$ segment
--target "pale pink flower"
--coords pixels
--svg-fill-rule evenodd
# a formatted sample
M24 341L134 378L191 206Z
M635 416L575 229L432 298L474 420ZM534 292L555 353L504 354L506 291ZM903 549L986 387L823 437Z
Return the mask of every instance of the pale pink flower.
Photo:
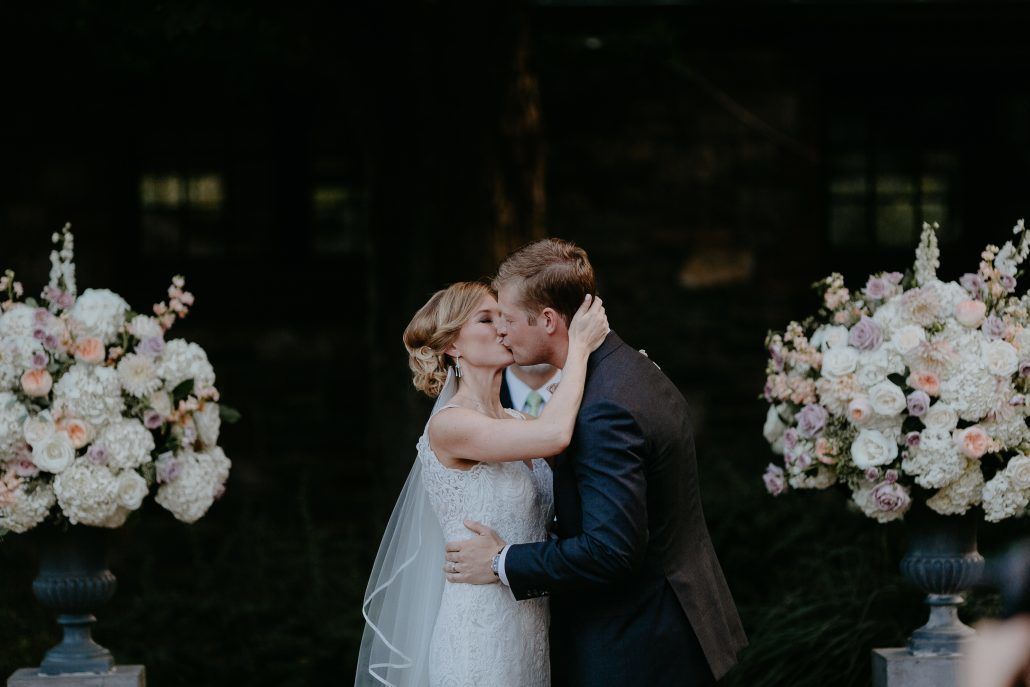
M970 458L977 459L981 458L988 450L992 443L988 434L979 425L974 425L964 429L956 430L953 436L954 441L962 453Z
M49 372L45 369L32 369L25 372L21 378L21 384L22 388L27 395L34 397L42 397L47 396L50 392L53 384L53 380Z
M955 306L954 316L959 323L968 328L977 328L984 322L986 315L986 305L983 301L975 300L967 300L959 303Z
M96 364L102 363L105 359L105 351L103 343L99 338L93 337L87 337L76 341L74 348L74 354L77 360L87 363Z

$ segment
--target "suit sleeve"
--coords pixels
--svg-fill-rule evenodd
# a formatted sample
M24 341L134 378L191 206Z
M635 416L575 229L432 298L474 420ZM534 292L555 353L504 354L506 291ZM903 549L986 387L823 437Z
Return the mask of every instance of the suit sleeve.
M630 413L608 399L583 409L576 427L574 467L582 512L582 533L574 537L510 546L505 561L505 571L513 593L519 600L551 592L616 582L632 573L642 560L648 540L646 497L646 482L643 459L646 454L646 441L640 428Z

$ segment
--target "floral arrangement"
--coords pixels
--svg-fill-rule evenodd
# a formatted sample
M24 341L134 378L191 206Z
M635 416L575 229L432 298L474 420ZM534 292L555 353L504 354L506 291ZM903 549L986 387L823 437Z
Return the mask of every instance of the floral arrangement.
M912 272L873 274L859 293L848 290L838 273L815 284L823 303L816 317L789 324L784 332L770 333L765 341L770 355L763 398L770 404L763 433L775 453L783 456L782 465L770 464L764 474L765 486L774 496L793 489L824 489L839 483L849 489L852 502L866 515L882 523L902 518L916 498L941 515L961 514L978 505L990 523L1025 513L1030 499L1030 311L1030 295L1014 296L1021 265L1030 253L1030 238L1021 219L1013 229L1014 239L999 248L990 244L982 253L978 272L963 275L958 283L938 281L939 253L934 225L924 225Z
M135 314L120 295L102 288L76 293L73 236L68 225L52 236L50 283L42 290L41 301L24 297L24 288L9 269L0 279L0 338L0 532L27 532L51 516L56 521L110 528L120 527L156 485L155 501L183 522L191 523L202 517L224 490L231 463L217 443L222 420L235 421L239 413L219 404L214 371L202 347L181 339L165 340L169 328L188 313L194 299L181 276L174 277L166 301L153 305L153 315Z

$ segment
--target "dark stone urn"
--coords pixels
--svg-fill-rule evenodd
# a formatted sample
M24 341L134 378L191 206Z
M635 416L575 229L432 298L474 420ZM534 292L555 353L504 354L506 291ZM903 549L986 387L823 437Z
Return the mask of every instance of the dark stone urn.
M985 564L984 559L977 551L977 524L981 516L978 509L972 509L962 516L944 516L936 513L921 503L916 503L906 518L910 536L908 548L900 566L903 577L927 593L925 601L930 608L929 621L913 633L908 644L909 653L916 655L946 655L963 653L965 646L975 635L975 631L959 620L957 607L965 601L960 593L976 584L982 576Z
M115 577L108 568L108 542L109 530L82 526L71 526L66 529L44 526L36 531L39 560L39 572L33 583L34 594L43 606L57 614L57 621L63 631L63 640L46 652L39 671L46 675L58 675L71 673L107 673L114 667L114 660L110 651L93 641L91 631L96 619L92 613L114 596L117 584Z

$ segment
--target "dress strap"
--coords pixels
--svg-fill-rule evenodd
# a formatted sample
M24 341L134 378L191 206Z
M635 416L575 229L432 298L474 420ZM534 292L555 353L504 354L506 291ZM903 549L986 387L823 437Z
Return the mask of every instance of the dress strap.
M440 412L446 409L451 408L458 408L463 407L457 404L445 404L435 411L430 417L430 419Z

